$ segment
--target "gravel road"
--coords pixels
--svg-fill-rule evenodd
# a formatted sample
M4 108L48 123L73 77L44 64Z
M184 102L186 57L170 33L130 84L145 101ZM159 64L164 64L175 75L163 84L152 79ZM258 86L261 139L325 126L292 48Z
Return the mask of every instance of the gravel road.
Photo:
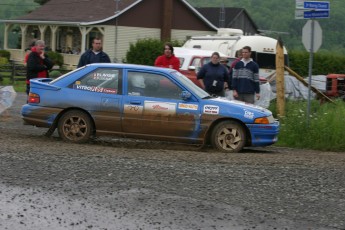
M200 150L191 146L113 138L100 138L85 144L72 144L61 141L55 132L50 138L44 136L46 129L23 125L20 116L20 107L25 101L25 95L19 93L13 106L0 116L0 229L21 230L107 229L182 230L207 229L246 230L252 229L273 230L318 230L345 229L345 153L324 152L274 147L246 149L240 153L232 154L219 153L211 149Z

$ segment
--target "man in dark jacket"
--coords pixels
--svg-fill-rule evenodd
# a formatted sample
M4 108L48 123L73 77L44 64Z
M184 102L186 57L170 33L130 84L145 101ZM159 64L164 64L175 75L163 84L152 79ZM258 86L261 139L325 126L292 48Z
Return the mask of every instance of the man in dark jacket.
M225 96L225 90L228 90L228 72L226 68L222 65L219 63L220 57L220 56L218 52L214 52L211 57L211 61L207 64L203 65L197 74L197 78L202 88L207 92L212 95L215 95L223 97Z
M37 78L46 78L50 77L48 71L53 67L53 63L51 60L44 51L45 47L45 42L42 40L38 40L35 42L35 46L31 47L31 52L28 56L27 61L27 66L26 87L26 93L29 94L30 86L30 79Z
M95 63L109 63L111 62L109 57L106 53L102 51L102 42L100 38L94 38L92 44L92 49L87 50L86 52L81 55L77 68L84 66L88 64Z

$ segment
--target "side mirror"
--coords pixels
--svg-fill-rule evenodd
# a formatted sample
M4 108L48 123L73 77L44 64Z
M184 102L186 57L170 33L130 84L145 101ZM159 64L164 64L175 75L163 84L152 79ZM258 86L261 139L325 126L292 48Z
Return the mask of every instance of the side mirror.
M186 100L190 99L192 95L191 94L190 92L186 91L182 91L181 96L182 99L186 101Z

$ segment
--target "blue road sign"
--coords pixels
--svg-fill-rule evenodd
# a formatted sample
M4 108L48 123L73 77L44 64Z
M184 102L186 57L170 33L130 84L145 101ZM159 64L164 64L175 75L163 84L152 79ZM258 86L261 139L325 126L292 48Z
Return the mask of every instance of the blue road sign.
M329 18L329 10L320 10L316 11L304 11L304 19L319 18Z
M325 2L311 1L305 1L304 4L304 9L310 9L325 10L329 10L330 8L330 4L329 2Z

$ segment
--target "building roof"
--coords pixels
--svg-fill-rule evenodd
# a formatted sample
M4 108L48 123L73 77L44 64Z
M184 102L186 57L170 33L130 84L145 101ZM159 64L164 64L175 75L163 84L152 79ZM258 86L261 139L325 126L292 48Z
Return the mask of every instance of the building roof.
M100 21L115 15L116 7L119 12L127 9L142 1L140 0L122 0L117 2L114 0L50 0L45 4L39 7L30 13L26 15L16 18L16 20L37 21L45 21L78 22L93 22Z
M30 23L45 24L50 22L52 24L68 24L89 25L102 23L117 17L124 13L136 5L146 0L119 0L121 1L113 0L51 0L39 7L28 14L14 19L4 20L0 20L0 21L18 23ZM214 24L210 23L204 16L185 0L171 0L174 1L180 1L199 18L209 26L216 30L217 28ZM163 0L156 0L159 1Z
M236 20L241 14L245 16L255 28L257 30L259 30L257 26L251 18L248 13L244 8L226 7L225 8L219 7L197 7L196 10L200 12L206 19L214 25L219 28L236 28L232 26L236 21ZM225 14L221 18L222 13ZM223 21L222 23L222 19L223 17Z

